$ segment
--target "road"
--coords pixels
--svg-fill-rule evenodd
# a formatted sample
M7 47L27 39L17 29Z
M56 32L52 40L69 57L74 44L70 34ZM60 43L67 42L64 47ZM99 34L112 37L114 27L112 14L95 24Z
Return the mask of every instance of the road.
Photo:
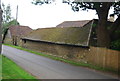
M88 69L83 67L75 66L65 63L58 61L52 60L48 58L41 56L37 55L24 51L18 49L3 45L2 48L3 48L2 50L2 54L3 54L14 61L16 63L23 68L28 72L33 75L37 77L39 79L111 79L116 78L111 76L110 75L106 75L100 72L96 72L95 70Z

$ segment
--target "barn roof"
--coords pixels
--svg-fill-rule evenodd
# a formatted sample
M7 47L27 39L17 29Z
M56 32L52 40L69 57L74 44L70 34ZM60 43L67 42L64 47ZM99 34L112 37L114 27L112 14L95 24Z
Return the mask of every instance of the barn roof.
M60 44L76 45L81 46L88 46L89 42L90 35L92 26L92 22L89 22L89 23L82 27L74 27L60 28L54 27L56 28L44 28L35 30L30 33L30 34L23 38L22 39L30 40L35 41L39 41L48 42Z
M65 21L56 26L57 27L82 27L86 24L92 20L83 20L81 21Z
M27 34L33 30L29 27L27 26L19 26L15 25L17 26L10 26L9 29L12 36L22 36Z

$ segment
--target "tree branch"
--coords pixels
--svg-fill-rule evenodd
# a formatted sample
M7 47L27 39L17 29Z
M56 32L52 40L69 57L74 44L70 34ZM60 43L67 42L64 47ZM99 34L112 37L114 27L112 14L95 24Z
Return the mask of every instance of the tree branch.
M118 27L120 27L120 14L114 23L113 23L109 32L110 32L110 36L115 30L117 30Z

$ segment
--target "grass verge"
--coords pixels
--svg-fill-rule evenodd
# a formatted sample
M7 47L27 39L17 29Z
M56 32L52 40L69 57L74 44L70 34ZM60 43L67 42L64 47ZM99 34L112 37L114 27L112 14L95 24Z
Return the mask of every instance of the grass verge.
M13 61L2 55L0 58L1 59L2 57L2 77L3 81L7 81L4 79L22 79L22 81L27 81L25 79L35 79L33 81L38 81L36 80L35 80L36 78L28 73L20 67L13 62Z
M0 81L2 80L2 56L0 54Z
M58 57L57 57L50 55L45 54L34 51L20 47L21 46L16 46L8 44L4 44L4 45L16 48L22 50L32 53L38 55L50 58L54 60L60 61L71 64L77 66L87 67L93 69L105 72L110 72L115 74L120 75L120 73L119 72L114 70L110 68L105 68L98 66L93 65L91 64L80 62L73 61L71 60L65 59Z

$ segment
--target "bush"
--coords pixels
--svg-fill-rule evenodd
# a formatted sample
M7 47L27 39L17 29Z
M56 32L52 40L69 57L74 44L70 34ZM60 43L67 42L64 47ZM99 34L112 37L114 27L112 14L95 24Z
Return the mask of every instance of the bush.
M111 48L113 49L120 50L120 39L112 42L111 43Z

